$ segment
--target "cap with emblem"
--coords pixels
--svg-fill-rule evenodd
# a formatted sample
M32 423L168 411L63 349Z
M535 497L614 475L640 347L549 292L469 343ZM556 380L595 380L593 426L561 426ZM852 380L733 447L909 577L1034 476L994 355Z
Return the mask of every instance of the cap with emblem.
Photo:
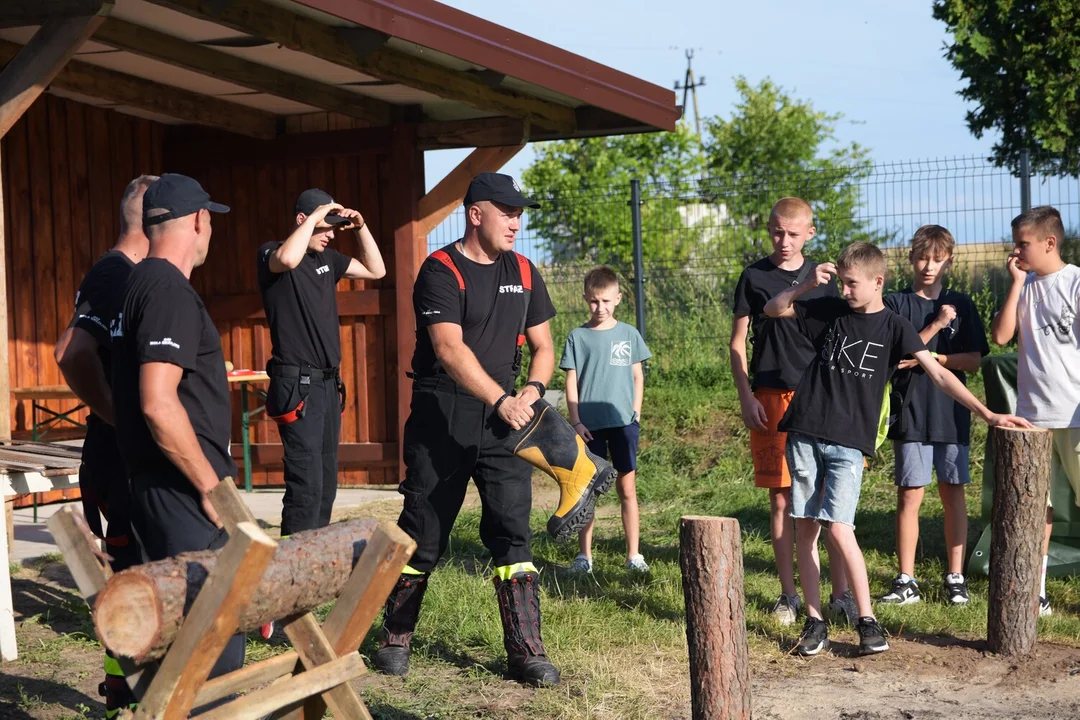
M492 172L483 172L476 175L471 182L464 199L464 204L467 206L476 202L486 200L496 202L512 207L525 208L539 208L540 204L536 201L523 195L517 183L511 176Z
M319 207L325 205L335 202L333 198L323 190L313 188L304 191L298 198L295 207L295 213L299 214L310 215ZM333 213L328 213L324 219L325 222L330 225L339 225L352 222L351 218L343 217Z
M209 196L199 183L192 178L181 174L166 173L162 175L147 188L143 197L143 226L150 226L193 214L203 209L217 213L229 213L230 207L211 201Z

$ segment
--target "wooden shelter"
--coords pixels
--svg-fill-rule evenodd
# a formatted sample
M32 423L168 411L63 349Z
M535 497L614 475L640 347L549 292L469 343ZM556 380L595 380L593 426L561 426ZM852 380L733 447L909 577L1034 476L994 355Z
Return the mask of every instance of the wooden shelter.
M232 212L216 220L208 261L192 277L220 331L225 356L238 368L264 369L271 348L256 280L256 247L288 234L295 197L306 187L318 186L364 214L387 260L388 276L377 282L342 281L338 289L344 378L349 390L342 431L342 484L395 483L400 476L400 437L411 397L407 371L416 337L410 297L415 273L427 254L426 235L461 203L469 178L478 171L498 169L529 141L673 129L680 112L672 92L430 0L2 0L0 9L0 154L3 184L0 249L6 268L0 301L8 332L0 336L0 354L10 371L0 382L0 439L31 427L33 411L28 401L11 401L10 388L58 385L62 380L52 356L53 346L69 319L78 283L94 261L117 238L119 199L126 183L141 173L181 172L197 178L214 198L232 206ZM252 429L254 483L280 484L278 431L261 422ZM423 151L444 148L476 148L462 163L425 194ZM234 450L238 455L239 406L234 402ZM338 239L341 251L355 254L354 239ZM72 401L48 401L57 410L70 410Z

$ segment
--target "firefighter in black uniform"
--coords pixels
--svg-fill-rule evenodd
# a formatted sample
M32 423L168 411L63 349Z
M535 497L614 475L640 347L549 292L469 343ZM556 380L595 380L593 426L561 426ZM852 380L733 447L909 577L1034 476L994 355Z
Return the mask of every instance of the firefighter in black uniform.
M386 274L383 260L368 225L358 211L342 207L321 189L308 189L299 196L295 206L295 229L284 242L268 242L258 249L258 277L271 336L272 356L266 368L271 379L267 395L267 414L277 422L284 450L285 489L281 527L281 536L328 525L337 491L338 447L346 390L339 373L341 354L336 286L340 279L380 279ZM352 230L358 238L360 259L351 258L327 246L337 232Z
M211 213L226 213L230 208L213 202L194 178L166 173L148 187L143 198L143 228L149 240L149 255L130 271L121 310L113 331L113 363L112 383L118 443L131 484L132 526L149 560L156 561L182 553L222 548L229 538L207 495L221 481L232 482L237 470L229 452L231 411L230 396L219 333L189 280L192 270L205 262L211 235ZM212 678L243 666L246 634L237 633L230 640L210 673Z
M471 476L476 484L482 504L480 535L496 566L494 582L502 619L509 669L515 679L534 685L559 683L559 672L548 659L541 639L538 576L530 551L531 467L516 454L510 437L532 427L550 406L541 400L556 362L548 321L556 314L542 278L529 260L512 251L523 208L540 206L524 196L510 176L483 172L474 178L465 197L466 230L463 239L435 252L423 263L416 280L413 299L417 330L410 415L404 429L405 478L398 488L405 498L398 525L417 542L417 548L386 602L382 639L374 664L383 673L401 675L407 672L411 640L430 573L445 550ZM611 487L607 471L589 465L585 480L570 490L560 481L568 507L585 508L584 523L591 517L595 494ZM524 342L532 352L527 385L514 393ZM575 454L573 440L559 449ZM561 420L570 438L576 436L565 420Z
M74 316L55 347L54 356L67 384L90 409L79 474L79 483L85 518L94 534L104 540L112 572L118 572L142 562L141 550L130 528L130 494L114 426L115 420L111 386L112 346L110 326L114 326L124 298L124 289L132 268L148 254L149 242L142 230L142 201L144 191L158 176L143 175L129 182L122 197L120 234L112 248L101 256L86 274L75 296ZM116 657L106 649L105 664L106 679L99 689L106 699L106 717L111 718L136 701L128 686ZM107 520L107 528L102 528L101 515Z

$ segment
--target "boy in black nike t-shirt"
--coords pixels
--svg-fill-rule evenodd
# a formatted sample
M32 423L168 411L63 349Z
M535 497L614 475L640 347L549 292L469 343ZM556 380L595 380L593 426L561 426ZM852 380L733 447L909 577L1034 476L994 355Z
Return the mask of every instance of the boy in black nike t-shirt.
M818 354L802 376L779 430L788 432L787 458L792 478L792 514L796 522L796 543L801 583L808 615L797 649L800 655L816 655L829 643L820 607L819 568L814 552L821 527L825 527L839 553L831 561L842 563L858 606L860 650L863 654L883 652L889 648L880 625L873 615L865 562L854 533L854 518L860 492L864 456L873 456L882 402L887 383L901 360L911 354L936 385L992 425L1030 427L1021 417L993 414L950 372L940 365L930 354L911 322L884 307L882 295L886 272L885 256L872 244L857 242L846 248L835 263L818 264L813 280L784 291L766 304L765 313L773 317L796 317L803 331L813 341ZM830 282L835 274L841 280L842 298L820 298L796 305L795 300L814 288Z

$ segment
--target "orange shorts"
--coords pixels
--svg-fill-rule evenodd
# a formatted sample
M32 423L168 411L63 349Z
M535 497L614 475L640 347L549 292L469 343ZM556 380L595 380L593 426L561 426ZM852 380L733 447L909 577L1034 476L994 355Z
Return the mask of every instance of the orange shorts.
M794 395L794 391L769 388L760 388L754 391L754 396L762 405L766 414L768 431L750 430L750 444L755 470L754 483L756 487L769 488L787 488L791 486L791 479L786 460L786 447L787 433L777 431L777 426L785 413Z

